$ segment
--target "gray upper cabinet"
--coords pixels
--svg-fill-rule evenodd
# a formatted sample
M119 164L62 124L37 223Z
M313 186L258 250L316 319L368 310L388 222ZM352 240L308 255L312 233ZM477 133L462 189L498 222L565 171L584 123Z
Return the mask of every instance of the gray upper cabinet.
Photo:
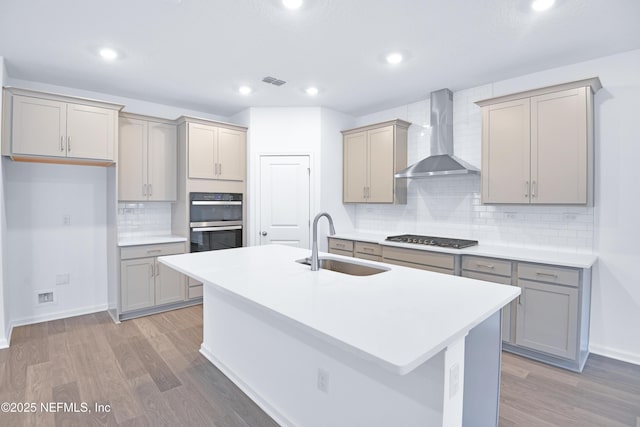
M200 122L188 122L188 177L194 179L226 180L231 181L245 181L246 149L246 129L213 123L204 123Z
M26 160L65 163L95 163L109 164L115 162L117 135L119 105L11 88L5 90L4 106L6 110L4 117L6 130L3 136L3 155L7 155L16 160Z
M175 201L177 196L177 126L171 122L131 115L121 115L120 120L120 132L118 170L118 184L119 201Z
M407 134L410 123L399 120L391 121L349 130L342 131L343 135L343 203L406 203L406 180L396 180L393 174L407 167Z
M592 203L593 171L593 94L602 87L598 78L594 78L477 102L482 107L482 202L489 204L568 204L584 205Z

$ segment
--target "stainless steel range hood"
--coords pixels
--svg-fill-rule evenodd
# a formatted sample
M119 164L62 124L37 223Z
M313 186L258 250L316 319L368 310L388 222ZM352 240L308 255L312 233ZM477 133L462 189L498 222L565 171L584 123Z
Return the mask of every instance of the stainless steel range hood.
M395 174L395 178L422 178L443 175L466 174L479 174L479 170L475 167L453 155L453 93L448 89L442 89L431 93L430 97L431 111L431 155L424 159Z

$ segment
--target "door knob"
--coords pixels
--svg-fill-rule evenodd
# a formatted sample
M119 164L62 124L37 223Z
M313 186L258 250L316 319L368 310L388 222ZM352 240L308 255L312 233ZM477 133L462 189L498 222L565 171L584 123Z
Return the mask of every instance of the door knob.
M262 231L261 234L263 236L267 236L268 233L266 231Z

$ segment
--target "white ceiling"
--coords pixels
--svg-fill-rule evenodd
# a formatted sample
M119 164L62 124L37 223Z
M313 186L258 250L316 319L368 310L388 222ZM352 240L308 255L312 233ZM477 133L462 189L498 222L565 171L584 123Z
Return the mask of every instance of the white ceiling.
M297 13L283 9L277 0L0 0L0 56L4 56L9 77L125 96L227 116L251 106L324 106L356 116L426 98L430 91L449 86L453 91L619 52L640 48L640 0L557 0L554 9L536 14L529 7L530 0L310 0ZM401 65L391 66L383 62L383 55L392 50L402 50L411 57ZM96 52L106 44L121 52L121 58L107 64ZM260 82L267 75L287 81L281 88ZM321 93L313 99L303 92L307 85L316 85ZM237 88L245 83L255 88L250 96L238 95Z

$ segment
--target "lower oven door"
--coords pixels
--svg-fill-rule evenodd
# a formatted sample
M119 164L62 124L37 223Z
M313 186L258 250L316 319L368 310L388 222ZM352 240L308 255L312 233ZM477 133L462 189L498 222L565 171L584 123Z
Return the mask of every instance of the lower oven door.
M243 233L241 224L234 226L199 227L191 228L190 238L191 244L190 252L198 252L233 248L242 247Z

